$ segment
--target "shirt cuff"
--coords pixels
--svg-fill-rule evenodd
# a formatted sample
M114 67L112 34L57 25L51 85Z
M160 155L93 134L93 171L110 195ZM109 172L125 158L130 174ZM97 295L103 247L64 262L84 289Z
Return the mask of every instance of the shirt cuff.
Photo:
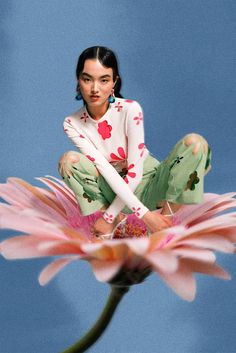
M115 219L114 215L110 214L109 213L105 211L103 214L103 217L107 223L113 223Z
M137 218L141 219L149 210L146 206L142 206L144 207L132 207L132 211L133 211Z
M140 219L150 210L145 206L141 207L132 207L132 210L135 215ZM107 223L113 223L115 219L115 216L113 214L109 214L109 213L105 211L103 214L103 217Z

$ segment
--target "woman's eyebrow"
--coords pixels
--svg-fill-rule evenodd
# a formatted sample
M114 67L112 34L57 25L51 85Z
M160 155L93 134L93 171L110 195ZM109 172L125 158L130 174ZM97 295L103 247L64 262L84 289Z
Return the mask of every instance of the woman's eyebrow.
M91 78L92 78L92 76L85 72L84 73L83 71L82 76L87 76ZM102 78L109 77L110 79L111 75L107 74L104 75L103 75L99 78Z
M109 77L110 79L111 75L107 74L103 75L102 74L101 78Z

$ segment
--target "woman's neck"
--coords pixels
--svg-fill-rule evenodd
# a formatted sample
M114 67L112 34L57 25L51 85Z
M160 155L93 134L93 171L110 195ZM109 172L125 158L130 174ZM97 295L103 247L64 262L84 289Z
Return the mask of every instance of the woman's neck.
M104 105L100 106L88 106L86 103L86 108L89 114L94 120L98 120L105 114L109 107L109 102L105 102Z

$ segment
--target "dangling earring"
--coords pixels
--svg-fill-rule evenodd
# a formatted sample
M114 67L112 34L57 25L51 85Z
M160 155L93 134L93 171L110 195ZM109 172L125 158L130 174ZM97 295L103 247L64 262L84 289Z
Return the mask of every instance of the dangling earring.
M114 89L113 91L112 89L112 94L109 96L108 101L110 103L114 103L115 101Z
M81 94L79 86L77 86L77 94L75 98L77 100L81 100L83 98Z

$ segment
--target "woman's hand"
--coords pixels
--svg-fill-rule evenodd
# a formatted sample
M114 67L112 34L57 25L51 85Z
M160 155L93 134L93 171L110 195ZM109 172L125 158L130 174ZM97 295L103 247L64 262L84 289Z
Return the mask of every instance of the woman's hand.
M172 221L166 217L156 212L156 213L149 211L148 210L142 218L142 219L151 232L155 232L165 228L171 227L172 225Z
M105 234L112 233L113 230L115 226L115 223L110 223L106 222L104 218L102 217L96 220L92 228L92 232L95 233L93 234L99 237L99 235Z

